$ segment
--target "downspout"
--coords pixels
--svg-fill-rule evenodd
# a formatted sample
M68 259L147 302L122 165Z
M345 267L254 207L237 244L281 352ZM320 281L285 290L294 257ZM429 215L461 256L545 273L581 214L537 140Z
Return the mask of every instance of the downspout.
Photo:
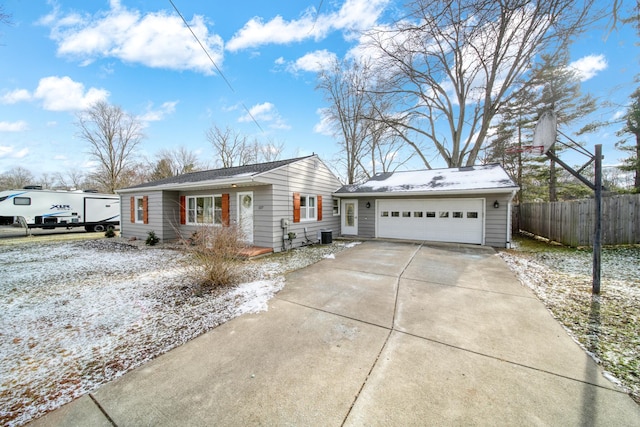
M508 202L507 209L507 217L506 242L505 246L507 249L511 249L512 226L512 201L516 194L516 190L512 191L512 192Z

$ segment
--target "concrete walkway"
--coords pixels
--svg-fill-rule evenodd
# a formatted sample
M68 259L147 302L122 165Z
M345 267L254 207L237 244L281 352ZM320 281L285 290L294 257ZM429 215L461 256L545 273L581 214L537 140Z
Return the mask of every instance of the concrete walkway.
M270 304L268 312L241 316L219 327L32 423L36 426L166 426L243 425L352 426L463 425L617 425L640 425L640 407L603 377L599 368L573 341L529 290L523 287L492 249L477 247L433 246L375 241L362 244L287 276L286 286Z

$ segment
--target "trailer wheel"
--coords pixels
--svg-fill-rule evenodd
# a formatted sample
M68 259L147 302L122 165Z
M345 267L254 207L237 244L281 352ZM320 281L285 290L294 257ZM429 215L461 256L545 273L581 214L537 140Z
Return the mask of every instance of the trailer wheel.
M94 231L99 232L103 232L105 229L104 225L100 224L93 226Z

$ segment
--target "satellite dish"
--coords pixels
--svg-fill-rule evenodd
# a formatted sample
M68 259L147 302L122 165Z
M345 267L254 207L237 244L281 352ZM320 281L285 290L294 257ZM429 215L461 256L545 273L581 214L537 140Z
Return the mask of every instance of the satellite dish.
M556 114L551 110L546 110L540 117L535 127L533 139L533 146L543 147L543 153L547 153L556 141L557 133L557 121Z

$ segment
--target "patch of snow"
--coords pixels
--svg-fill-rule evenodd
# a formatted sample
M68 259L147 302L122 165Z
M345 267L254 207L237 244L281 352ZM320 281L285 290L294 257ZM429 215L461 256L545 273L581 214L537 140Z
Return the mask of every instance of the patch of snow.
M335 255L333 254L327 254L329 255L325 255L324 258L327 259L335 259Z
M245 262L247 283L207 291L194 284L189 277L188 255L180 251L163 248L138 246L114 238L79 242L35 243L0 246L0 313L0 425L19 426L82 395L163 353L239 315L267 310L269 301L285 284L284 274L318 261L323 257L346 248L344 244L318 245Z
M429 192L460 190L471 190L489 188L512 188L516 186L501 166L495 165L482 165L470 167L408 171L398 171L373 177L365 183L347 189L351 192L410 192L431 191Z

